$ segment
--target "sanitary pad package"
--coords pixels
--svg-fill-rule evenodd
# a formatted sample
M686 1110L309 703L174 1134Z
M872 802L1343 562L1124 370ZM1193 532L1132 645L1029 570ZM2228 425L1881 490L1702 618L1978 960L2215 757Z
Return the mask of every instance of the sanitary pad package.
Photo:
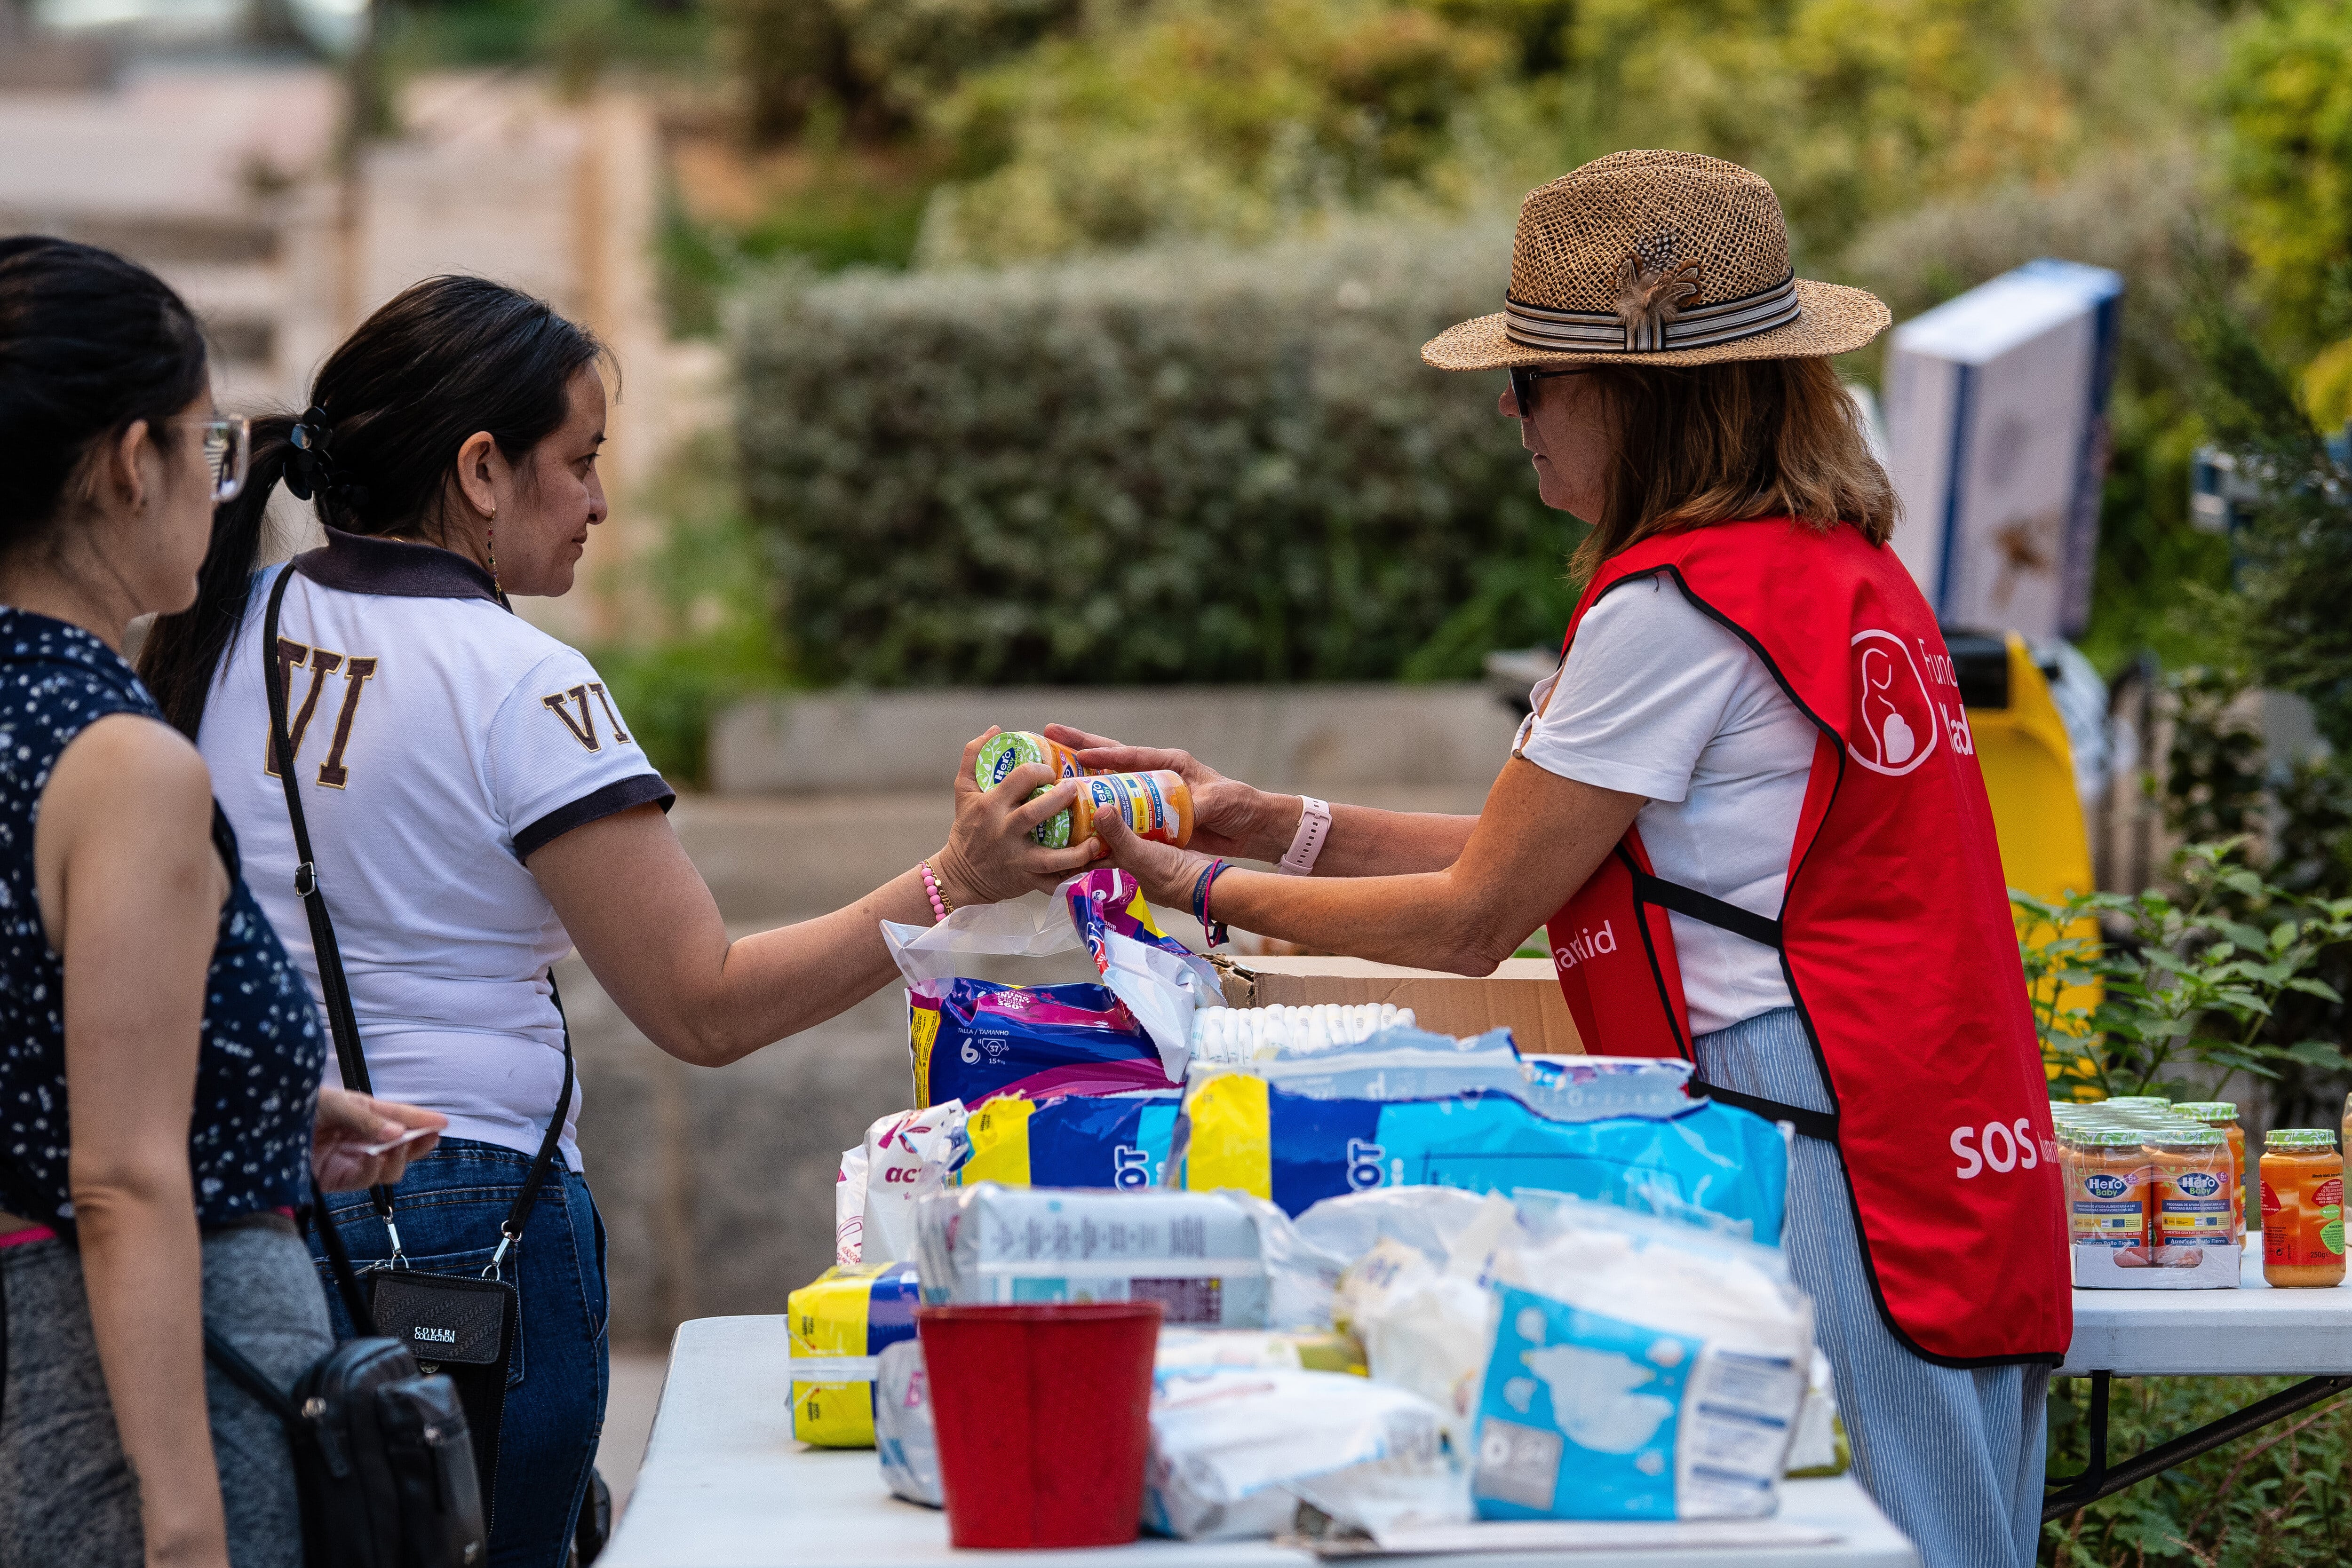
M1227 1327L1265 1327L1268 1317L1269 1285L1262 1258L1258 1216L1249 1203L1223 1195L1156 1191L1130 1193L1006 1186L986 1182L923 1199L919 1210L918 1235L926 1301L964 1303L1159 1301L1167 1323Z
M793 1436L821 1448L866 1448L874 1446L874 1359L888 1345L915 1338L914 1309L919 1300L916 1270L907 1263L830 1269L811 1284L790 1293L787 1302L789 1344L796 1369L791 1390Z
M925 1106L953 1098L973 1105L995 1094L1100 1093L1177 1086L1164 1073L1160 1051L1126 1006L1101 984L1014 987L974 978L927 981L908 989L909 1035L916 1097Z
M1537 1217L1526 1210L1489 1257L1489 1280L1498 1299L1478 1407L1474 1491L1482 1519L1679 1520L1759 1518L1773 1513L1814 1355L1811 1302L1790 1283L1780 1251L1597 1205L1561 1204Z
M1230 1188L1267 1198L1294 1216L1321 1199L1380 1187L1432 1185L1484 1192L1536 1187L1638 1209L1689 1209L1717 1217L1764 1244L1778 1245L1785 1207L1788 1151L1780 1131L1754 1115L1712 1102L1687 1102L1674 1114L1614 1116L1582 1122L1554 1121L1507 1094L1477 1093L1408 1102L1314 1098L1287 1092L1255 1076L1225 1071L1195 1085L1184 1103L1190 1131L1183 1185L1194 1190Z

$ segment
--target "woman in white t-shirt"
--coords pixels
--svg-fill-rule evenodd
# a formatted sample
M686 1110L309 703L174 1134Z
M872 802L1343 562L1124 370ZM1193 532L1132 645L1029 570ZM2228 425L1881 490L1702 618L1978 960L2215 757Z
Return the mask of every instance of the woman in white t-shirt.
M574 946L624 1013L660 1047L687 1062L719 1066L842 1011L896 977L877 922L926 922L951 905L1051 887L1087 853L1041 850L1026 831L1073 793L1066 784L1024 805L1047 771L1026 768L984 794L972 781L973 742L956 774L956 824L941 851L844 910L730 942L712 897L663 817L673 798L589 661L509 612L507 594L562 595L606 505L595 467L607 408L597 341L541 302L486 280L446 277L418 285L382 308L324 362L304 416L254 421L250 483L219 515L194 608L157 624L141 664L167 716L196 739L241 842L253 890L334 1019L346 982L360 1061L376 1091L446 1114L448 1133L387 1203L357 1194L331 1207L355 1259L437 1277L503 1277L520 1295L502 1399L467 1382L478 1453L491 1453L492 1563L562 1568L581 1514L606 1390L604 1242L571 1133L581 1103L550 967ZM263 508L280 479L318 508L328 544L256 574ZM274 746L264 625L273 618L289 768ZM420 1361L464 1362L448 1325L415 1324ZM506 1224L541 1152L551 1166L510 1246ZM341 961L321 967L313 873ZM288 774L310 843L298 854ZM354 1332L331 1295L339 1335Z
M1500 412L1517 419L1546 503L1596 524L1574 565L1585 584L1560 671L1535 689L1531 713L1478 818L1385 812L1257 791L1175 753L1051 728L1091 766L1178 768L1192 782L1200 825L1189 852L1101 826L1110 854L1154 899L1318 950L1482 976L1541 926L1589 1051L1690 1059L1701 1091L1793 1126L1785 1252L1810 1295L1864 1485L1937 1568L2026 1568L2040 1535L2044 1388L2070 1333L2063 1211L2049 1160L2046 1095L1982 785L1938 628L1889 547L1895 501L1827 356L1862 347L1888 319L1866 294L1794 279L1771 188L1744 169L1685 153L1624 152L1535 191L1523 206L1506 311L1448 331L1423 352L1439 369L1509 369ZM1223 868L1221 853L1278 862L1291 876Z

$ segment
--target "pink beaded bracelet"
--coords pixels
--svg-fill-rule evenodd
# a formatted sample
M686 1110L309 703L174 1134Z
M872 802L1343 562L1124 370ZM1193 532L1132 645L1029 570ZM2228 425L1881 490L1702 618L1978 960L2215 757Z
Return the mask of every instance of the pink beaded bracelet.
M935 915L935 923L943 922L951 912L951 907L948 903L929 862L926 860L920 862L920 871L929 902Z

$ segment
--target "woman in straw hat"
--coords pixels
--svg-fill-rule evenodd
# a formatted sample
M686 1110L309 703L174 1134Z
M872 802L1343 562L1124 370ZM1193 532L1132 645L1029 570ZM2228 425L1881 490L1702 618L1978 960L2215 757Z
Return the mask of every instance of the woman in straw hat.
M2072 1333L2063 1226L2044 1084L1986 797L1948 653L1931 612L1888 546L1896 501L1827 357L1864 347L1889 320L1869 294L1793 277L1779 202L1766 181L1728 162L1673 152L1626 152L1595 162L1531 193L1521 208L1505 310L1453 328L1423 350L1438 369L1509 371L1499 411L1518 419L1545 502L1594 523L1573 567L1584 581L1559 672L1545 683L1479 817L1387 812L1259 791L1182 755L1057 730L1093 766L1177 768L1190 779L1201 824L1191 853L1103 827L1108 852L1158 901L1329 952L1485 975L1541 925L1588 1050L1693 1061L1693 1090L1794 1125L1786 1252L1812 1298L1862 1481L1937 1567L2030 1564L2040 1529L2045 1383ZM1278 862L1279 873L1226 869L1221 853Z

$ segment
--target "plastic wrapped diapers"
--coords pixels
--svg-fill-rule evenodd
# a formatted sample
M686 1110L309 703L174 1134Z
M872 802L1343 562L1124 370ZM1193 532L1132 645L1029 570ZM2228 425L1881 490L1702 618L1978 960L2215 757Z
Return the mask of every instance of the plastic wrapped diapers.
M915 1338L914 1309L919 1300L916 1270L910 1264L886 1264L829 1270L812 1283L789 1294L787 1304L789 1343L795 1371L791 1391L793 1433L797 1438L822 1448L866 1448L874 1446L874 1360L886 1347Z
M919 1207L917 1231L925 1301L966 1303L1158 1301L1167 1323L1224 1327L1265 1327L1268 1318L1269 1285L1262 1256L1258 1216L1245 1201L1225 1195L1158 1191L1133 1193L1013 1187L986 1183L925 1198Z

